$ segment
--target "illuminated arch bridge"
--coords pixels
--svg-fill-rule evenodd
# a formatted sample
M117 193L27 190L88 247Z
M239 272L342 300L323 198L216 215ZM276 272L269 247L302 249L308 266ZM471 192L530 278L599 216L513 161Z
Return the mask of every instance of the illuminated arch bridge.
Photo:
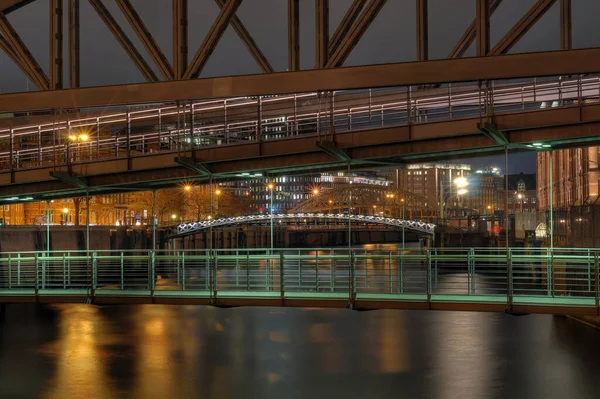
M380 216L338 214L318 213L290 213L286 214L276 214L272 215L273 221L277 223L284 221L289 222L303 222L307 220L330 221L338 221L384 225L399 228L403 228L420 233L429 234L434 234L435 230L435 224ZM271 215L252 215L205 220L189 223L184 223L174 228L169 237L170 238L176 238L191 235L212 228L251 224L269 224L271 220Z

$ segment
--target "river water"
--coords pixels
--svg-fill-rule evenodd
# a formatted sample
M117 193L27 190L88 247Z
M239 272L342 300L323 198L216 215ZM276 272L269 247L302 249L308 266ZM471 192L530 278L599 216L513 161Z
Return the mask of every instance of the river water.
M541 315L513 316L502 314L420 311L383 311L360 312L341 309L234 308L228 309L194 306L135 305L120 306L14 304L3 306L0 315L0 398L393 398L600 398L600 332L566 318Z

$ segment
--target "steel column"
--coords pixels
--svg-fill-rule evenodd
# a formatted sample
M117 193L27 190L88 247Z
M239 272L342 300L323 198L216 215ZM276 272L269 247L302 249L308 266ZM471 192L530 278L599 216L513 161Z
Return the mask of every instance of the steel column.
M80 27L79 0L69 0L68 7L68 47L69 55L68 59L69 65L69 88L78 88L80 85Z
M381 9L385 4L387 0L370 0L357 22L353 25L346 36L337 49L330 58L326 66L327 68L338 67L342 65L345 61L358 42L362 37Z
M329 0L315 0L315 68L320 69L324 68L328 62L329 54L328 50L329 46Z
M489 53L492 55L498 55L505 54L524 36L551 7L555 2L557 0L538 0L518 22L513 27L496 45ZM478 0L480 3L486 0Z
M329 46L329 54L330 56L335 52L346 35L359 16L367 1L368 0L354 0L350 7L344 16L338 27L330 39Z
M49 89L61 89L63 86L63 0L50 0L49 3L50 10L49 11L49 37L49 47L50 51L49 60L50 66L49 71L49 76L50 80L49 85Z
M164 54L161 50L139 15L129 0L116 0L117 4L140 40L158 68L165 80L173 80L173 70L170 64Z
M187 67L188 57L188 33L187 26L188 22L187 7L187 0L173 0L173 47L173 65L174 79L177 80L182 79L183 76Z
M479 57L488 55L490 45L490 13L488 0L477 0L476 7L476 53Z
M570 50L572 47L572 25L571 4L571 0L560 0L560 9L561 31L561 50Z
M197 78L200 74L219 42L235 13L241 4L243 0L227 0L227 2L220 12L210 29L200 47L196 53L190 65L185 72L183 76L183 79Z
M90 3L105 24L115 37L134 63L140 72L145 78L147 81L154 82L159 80L154 72L143 58L142 56L122 29L112 15L104 5L101 0L89 0Z
M299 43L300 39L299 24L299 0L288 0L288 71L298 71L300 68L300 54Z
M234 15L231 20L231 26L245 45L258 65L264 73L270 73L275 72L273 68L244 25L238 17ZM226 3L226 0L214 0L222 10Z
M417 61L424 61L428 59L428 0L416 0L417 14L417 20L416 27L417 33Z

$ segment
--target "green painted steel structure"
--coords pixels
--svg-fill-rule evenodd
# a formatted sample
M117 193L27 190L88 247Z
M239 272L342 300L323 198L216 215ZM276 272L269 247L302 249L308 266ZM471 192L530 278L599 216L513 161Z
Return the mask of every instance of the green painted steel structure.
M367 309L388 308L470 310L566 314L600 314L599 249L536 248L443 248L414 250L352 249L265 249L138 251L91 251L2 253L0 259L0 302L21 302L166 303L194 303L224 306L263 305L278 306L331 306Z

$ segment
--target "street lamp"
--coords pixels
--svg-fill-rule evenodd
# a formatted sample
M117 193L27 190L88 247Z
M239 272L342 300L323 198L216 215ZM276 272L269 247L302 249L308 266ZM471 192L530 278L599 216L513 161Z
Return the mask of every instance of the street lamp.
M313 195L315 195L315 196L319 194L319 189L314 189L313 191Z
M185 184L184 187L184 191L188 191L187 192L191 191L192 187L192 185L190 184Z

